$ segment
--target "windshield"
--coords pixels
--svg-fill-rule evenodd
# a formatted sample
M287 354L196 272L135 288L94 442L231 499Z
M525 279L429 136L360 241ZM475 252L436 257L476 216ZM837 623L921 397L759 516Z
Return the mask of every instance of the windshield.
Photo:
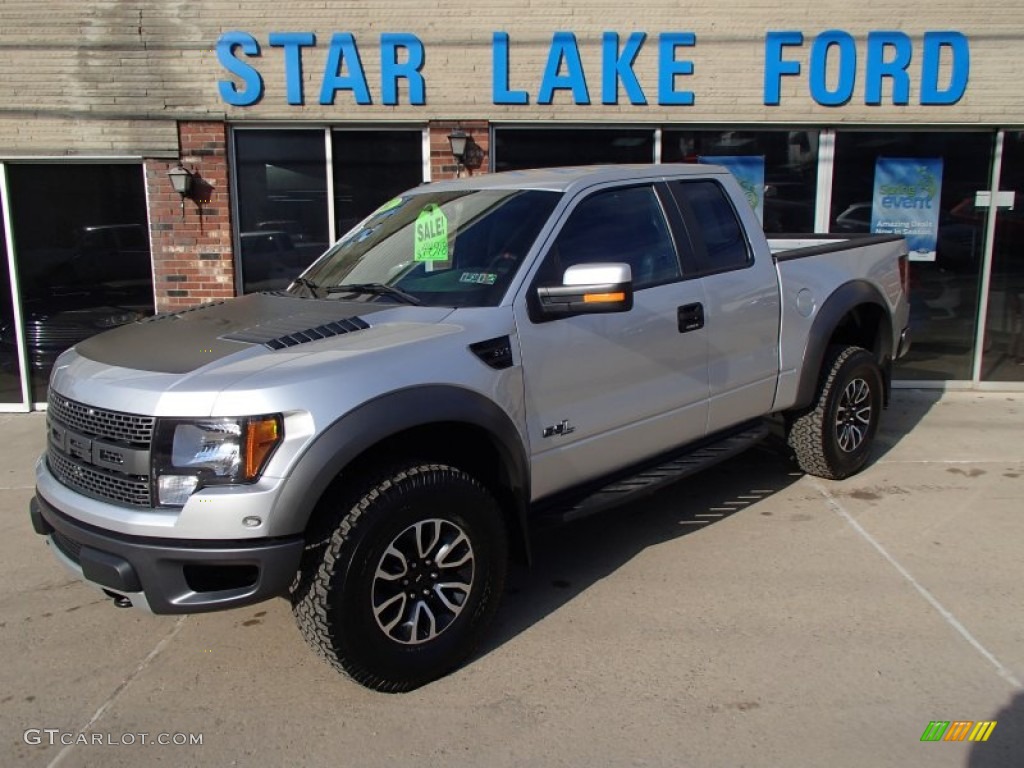
M562 193L530 190L463 190L410 193L389 201L350 231L291 285L289 291L298 295L335 296L371 301L405 301L430 306L492 306L497 305Z

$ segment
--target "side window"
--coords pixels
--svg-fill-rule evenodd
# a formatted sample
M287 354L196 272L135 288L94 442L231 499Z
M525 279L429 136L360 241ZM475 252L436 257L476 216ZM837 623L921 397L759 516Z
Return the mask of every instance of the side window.
M700 272L706 274L743 268L752 263L750 251L744 230L728 197L720 185L712 181L678 181L671 184L671 189L683 215L689 235L693 243Z
M572 211L547 255L539 277L540 282L547 285L560 283L566 268L581 263L620 262L630 264L635 290L679 279L681 273L678 258L660 202L651 186L638 186L599 192L585 199Z

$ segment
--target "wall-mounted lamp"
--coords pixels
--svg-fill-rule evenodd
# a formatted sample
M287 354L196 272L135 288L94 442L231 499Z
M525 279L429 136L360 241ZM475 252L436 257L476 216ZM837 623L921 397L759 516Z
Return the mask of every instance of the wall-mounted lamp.
M461 169L464 164L467 147L470 137L460 128L455 128L448 136L452 153L457 163L457 177L460 176Z
M182 218L184 218L185 212L185 198L191 196L193 186L194 176L192 172L187 169L179 162L177 166L169 170L168 173L174 191L181 196L181 204Z

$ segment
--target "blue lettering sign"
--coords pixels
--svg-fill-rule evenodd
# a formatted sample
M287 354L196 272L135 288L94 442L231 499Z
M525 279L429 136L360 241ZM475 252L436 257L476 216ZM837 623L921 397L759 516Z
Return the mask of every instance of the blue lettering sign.
M409 104L422 106L425 102L425 83L422 73L425 55L422 42L414 35L406 33L383 33L381 37L381 60L382 100L385 105L398 105L398 80L403 77L409 82ZM398 62L398 49L403 49L408 53L405 62Z
M526 91L519 90L513 91L509 89L509 35L504 32L494 32L492 40L492 99L494 104L524 105L529 103L529 97Z
M679 61L675 59L676 47L693 47L696 41L693 33L675 33L662 33L659 37L659 53L658 104L665 106L688 106L694 104L694 95L692 91L675 91L675 76L680 75L693 75L693 63L688 60Z
M855 42L850 34L840 30L829 30L817 36L812 46L810 69L810 91L813 99L819 104L825 106L840 106L847 103L851 99L856 76L856 62L857 56ZM830 90L826 81L829 53L834 48L838 49L838 80L835 90Z
M257 70L234 56L234 48L240 48L245 55L252 57L260 55L260 46L254 37L244 32L233 31L222 34L215 46L219 63L227 70L241 79L244 85L241 89L231 80L218 80L218 89L223 101L232 106L249 106L258 102L263 94L263 80Z
M610 105L618 103L618 85L621 80L631 105L646 105L647 101L633 69L633 65L646 38L646 33L633 31L627 39L620 55L619 48L619 37L616 32L606 31L602 37L602 104Z
M311 33L283 33L278 32L269 34L269 45L283 47L285 54L285 74L287 102L292 105L299 105L303 104L301 48L315 46L315 35Z
M783 50L784 46L803 46L803 34L798 31L776 31L767 33L765 41L764 100L765 105L775 106L780 104L781 78L786 75L800 75L801 67L799 62L782 59Z
M867 39L867 53L865 95L865 104L870 105L879 105L882 101L882 80L887 77L892 80L892 104L897 105L905 105L909 104L910 80L908 69L912 56L912 44L909 36L902 32L894 31L870 32ZM886 50L893 50L893 56L890 60L886 58Z
M357 104L368 105L372 102L354 37L351 33L335 33L332 37L320 93L319 104L332 106L337 90L352 90ZM341 71L343 64L347 66L348 74L342 76Z
M574 34L570 32L556 32L553 37L537 100L538 104L552 104L554 90L571 90L575 105L590 105L590 100L583 68ZM565 74L560 74L563 62L565 66Z
M951 31L925 32L924 39L921 91L921 105L949 105L957 103L965 93L969 77L970 63L970 52L968 40L962 33ZM951 67L950 80L945 89L940 89L938 83L940 61L943 49L949 49L951 56Z

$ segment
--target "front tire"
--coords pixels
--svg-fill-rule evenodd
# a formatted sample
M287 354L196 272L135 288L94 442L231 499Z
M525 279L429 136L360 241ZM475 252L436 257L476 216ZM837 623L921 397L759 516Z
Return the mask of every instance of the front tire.
M809 474L838 481L857 472L866 464L879 422L884 396L883 374L875 358L865 349L853 346L829 348L813 406L793 418L788 430L788 443L793 450L800 468Z
M323 502L336 508L318 510L335 516L336 524L324 548L310 552L293 594L293 611L304 637L330 664L366 687L389 692L408 691L447 674L468 658L497 609L507 570L507 537L498 505L484 486L462 470L441 464L407 463L379 473L348 494Z

